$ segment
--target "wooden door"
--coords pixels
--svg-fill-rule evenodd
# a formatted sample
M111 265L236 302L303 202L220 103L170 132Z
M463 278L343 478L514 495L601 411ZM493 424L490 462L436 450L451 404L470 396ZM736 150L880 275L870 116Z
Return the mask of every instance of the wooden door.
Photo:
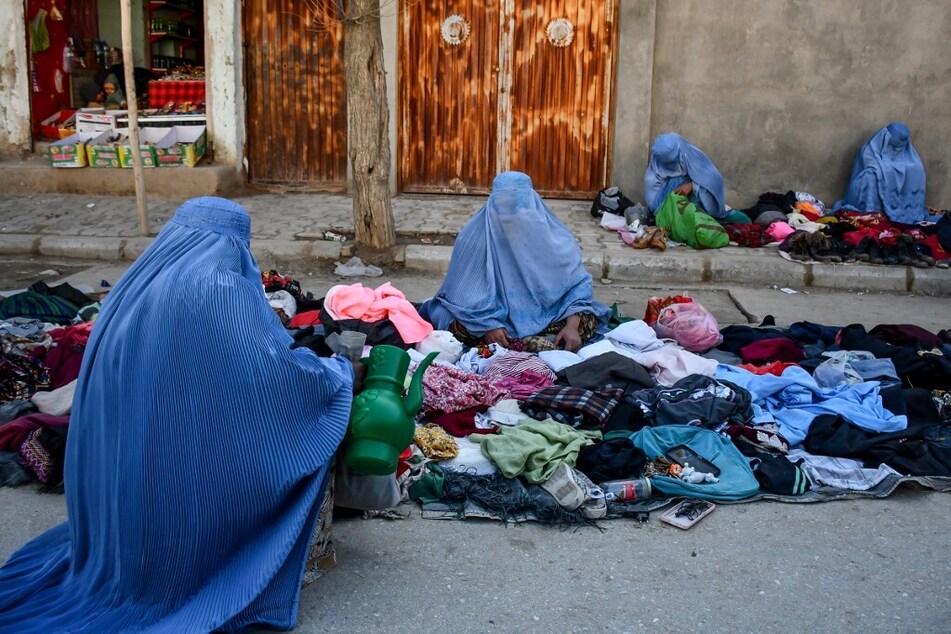
M401 11L399 120L400 124L399 173L402 190L412 192L438 192L487 193L496 173L511 169L527 172L542 195L587 198L609 183L613 115L614 57L617 41L617 0L506 0L450 3L433 0L423 0ZM454 13L462 17L468 37L453 45L442 36Z
M261 184L330 191L345 191L347 179L347 124L346 95L343 62L343 25L331 19L322 19L314 15L313 4L303 0L254 0L245 2L243 12L245 61L246 111L248 175L251 181Z
M399 54L399 172L403 191L475 193L488 191L497 169L496 148L498 86L499 0L465 0L450 3L438 0L422 0L405 4L400 13ZM452 15L462 16L469 31L458 34L460 43L449 43L442 36L442 23ZM465 29L457 21L450 27Z

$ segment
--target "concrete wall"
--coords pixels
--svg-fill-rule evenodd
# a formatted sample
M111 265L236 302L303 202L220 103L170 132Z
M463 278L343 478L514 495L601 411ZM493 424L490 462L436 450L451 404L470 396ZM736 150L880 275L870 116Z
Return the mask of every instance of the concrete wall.
M808 191L829 203L843 197L855 152L870 135L893 119L907 123L927 173L927 204L951 207L951 165L948 146L951 141L951 60L946 44L951 28L951 1L939 0L670 0L657 3L651 118L651 137L668 130L678 131L704 150L719 167L726 181L728 203L737 208L754 203L759 192L792 189Z
M205 34L205 61L207 81L206 96L206 105L208 116L209 141L214 151L214 163L234 165L239 172L244 172L245 110L245 97L243 80L242 13L240 0L206 0L204 4Z
M643 189L643 175L647 165L649 147L651 139L651 97L654 66L654 36L656 24L657 0L621 0L619 15L619 40L616 60L617 66L617 78L615 88L615 115L611 181L630 197Z
M31 132L28 61L27 60L24 3L11 1L0 2L0 157L12 157L31 150Z

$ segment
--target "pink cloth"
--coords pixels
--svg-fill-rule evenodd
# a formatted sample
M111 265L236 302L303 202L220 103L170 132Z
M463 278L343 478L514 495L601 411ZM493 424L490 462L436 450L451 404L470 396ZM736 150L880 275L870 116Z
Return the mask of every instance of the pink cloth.
M496 387L507 391L511 394L511 398L519 400L525 400L533 394L543 389L552 385L553 383L548 377L533 370L526 370L515 376L506 376L498 380L495 384Z
M325 297L324 306L333 319L357 319L367 322L373 322L389 319L397 330L405 343L412 344L420 342L433 331L433 326L420 317L413 305L406 299L404 294L388 282L374 290L359 283L351 285L338 285L331 288Z
M489 379L452 366L433 364L426 369L422 381L424 400L423 408L427 413L438 412L451 413L476 407L490 407L503 398L509 398L509 393L496 384L498 380Z
M785 222L773 222L765 232L773 241L780 242L784 240L788 236L796 231L795 229Z

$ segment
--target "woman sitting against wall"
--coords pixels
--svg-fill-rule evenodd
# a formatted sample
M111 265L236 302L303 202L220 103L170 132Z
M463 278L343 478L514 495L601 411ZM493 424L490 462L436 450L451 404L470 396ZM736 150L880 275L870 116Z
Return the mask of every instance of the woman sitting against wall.
M659 135L652 144L649 164L644 176L644 188L647 205L655 214L669 194L674 193L688 197L691 202L714 218L721 219L726 216L723 178L709 157L683 137L672 132Z

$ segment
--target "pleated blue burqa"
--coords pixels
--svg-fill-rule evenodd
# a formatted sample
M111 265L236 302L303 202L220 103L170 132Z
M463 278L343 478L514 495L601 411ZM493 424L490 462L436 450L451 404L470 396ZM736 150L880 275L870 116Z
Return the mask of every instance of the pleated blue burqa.
M672 132L659 135L652 143L649 164L645 172L644 183L645 199L650 210L656 213L663 204L669 194L688 182L693 184L693 190L689 197L691 202L699 206L708 214L714 218L721 219L726 216L724 183L722 175L706 154L683 137Z
M110 632L127 631L200 632L259 623L286 629L295 625L303 569L330 463L348 424L353 377L349 361L319 358L307 349L290 350L292 340L264 298L259 270L249 250L250 218L240 205L218 198L199 198L186 202L110 293L88 341L74 402L66 452L65 485L68 521L29 542L0 568L0 632Z
M910 139L910 129L900 122L892 122L872 136L861 148L854 161L846 197L835 204L836 209L846 206L865 212L882 212L892 221L911 224L930 219L925 203L926 179L923 164Z
M494 179L492 192L486 204L463 228L456 239L447 275L438 293L420 307L420 314L438 329L445 329L456 319L473 335L480 336L495 328L505 328L510 336L519 338L538 334L551 324L576 313L591 312L606 326L611 310L594 300L592 278L583 265L580 248L573 234L548 208L534 189L530 177L522 172L504 172Z

